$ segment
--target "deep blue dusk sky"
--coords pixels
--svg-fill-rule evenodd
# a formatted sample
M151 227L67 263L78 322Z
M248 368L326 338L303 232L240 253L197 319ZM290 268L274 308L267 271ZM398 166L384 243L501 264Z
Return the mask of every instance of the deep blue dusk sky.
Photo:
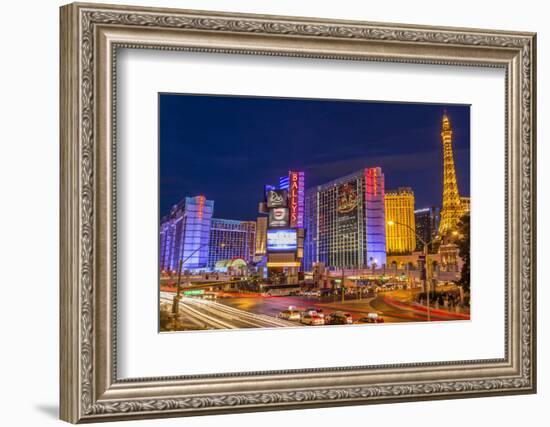
M247 220L255 219L264 184L278 184L278 179L291 169L304 170L308 188L366 167L380 166L385 174L386 190L408 185L414 189L416 208L441 205L442 183L442 148L440 139L441 117L446 109L453 128L453 143L460 196L470 196L470 107L462 105L425 104L247 97L204 96L176 94L159 94L160 179L160 212L161 216L184 197L202 194L214 202L214 217Z

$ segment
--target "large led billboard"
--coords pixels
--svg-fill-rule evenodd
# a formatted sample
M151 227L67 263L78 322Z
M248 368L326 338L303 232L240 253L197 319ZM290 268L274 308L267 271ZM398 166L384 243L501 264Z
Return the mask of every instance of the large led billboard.
M269 220L268 224L270 228L273 227L289 227L289 208L273 208L269 210Z
M339 236L357 236L359 224L358 219L358 212L357 210L359 201L357 189L357 181L351 181L346 183L339 185L337 191L337 228Z
M282 229L278 230L267 230L267 248L268 252L280 252L295 251L297 248L297 234L296 230L292 229Z

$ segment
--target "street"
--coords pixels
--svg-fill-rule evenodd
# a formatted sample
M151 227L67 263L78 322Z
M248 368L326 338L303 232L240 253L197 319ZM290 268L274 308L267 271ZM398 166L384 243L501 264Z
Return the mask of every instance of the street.
M192 297L182 297L179 307L180 318L187 324L182 329L227 329L289 327L304 326L297 320L290 321L278 318L279 313L292 307L296 310L301 311L312 309L318 310L326 315L336 311L340 311L351 314L354 322L375 312L385 323L412 322L428 321L427 313L424 307L416 305L406 304L394 298L395 294L391 292L385 292L374 297L362 298L347 295L344 301L335 296L316 297L308 296L276 296L272 297L240 294L233 296L221 293L215 300ZM432 309L430 315L431 321L463 320L470 317L463 314ZM171 306L174 293L162 291L160 296L162 304L167 304Z
M183 297L180 302L179 307L180 314L188 321L195 324L197 329L227 329L279 327L295 326L294 323L273 317L241 310L213 301L193 298ZM160 298L162 303L168 303L171 305L174 294L165 292L161 292Z

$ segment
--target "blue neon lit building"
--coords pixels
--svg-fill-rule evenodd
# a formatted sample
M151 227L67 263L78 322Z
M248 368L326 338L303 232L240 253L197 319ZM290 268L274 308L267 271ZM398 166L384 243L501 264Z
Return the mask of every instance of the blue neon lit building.
M256 230L256 222L213 218L214 202L201 195L193 197L186 197L171 209L169 214L161 218L159 242L159 267L162 272L177 272L179 261L183 261L182 269L201 270L213 270L218 261L240 258L247 263L251 262L255 252Z
M367 268L374 264L379 267L386 264L386 240L384 194L384 175L379 167L362 169L353 173L307 190L305 204L305 225L306 233L304 245L304 259L303 263L305 271L312 271L313 263L319 262L324 263L326 267L340 269Z
M203 195L192 197L187 197L171 209L169 214L161 219L159 245L159 267L161 271L177 271L179 262L183 260L183 269L199 269L207 267L209 250L211 223L214 206L214 201L207 200Z

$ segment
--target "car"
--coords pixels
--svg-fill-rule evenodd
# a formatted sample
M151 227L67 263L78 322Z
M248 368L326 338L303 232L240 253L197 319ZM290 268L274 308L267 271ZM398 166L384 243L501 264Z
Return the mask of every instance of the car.
M305 313L301 316L300 320L302 324L310 325L313 326L320 325L324 325L325 321L324 317L314 314L309 313Z
M319 315L319 316L324 317L323 310L320 308L312 307L305 309L303 313L307 313Z
M300 312L296 310L284 310L280 312L278 316L283 319L290 320L300 320L301 318Z
M353 323L353 319L350 313L346 313L339 311L332 313L328 315L326 319L326 323L330 325L338 325L351 324Z
M380 323L384 323L384 319L377 314L379 313L368 313L367 317L362 317L357 320L356 323L361 324Z
M361 317L363 318L359 318L355 323L360 324L365 324L380 323L384 323L384 319L382 318L375 319L367 317Z

